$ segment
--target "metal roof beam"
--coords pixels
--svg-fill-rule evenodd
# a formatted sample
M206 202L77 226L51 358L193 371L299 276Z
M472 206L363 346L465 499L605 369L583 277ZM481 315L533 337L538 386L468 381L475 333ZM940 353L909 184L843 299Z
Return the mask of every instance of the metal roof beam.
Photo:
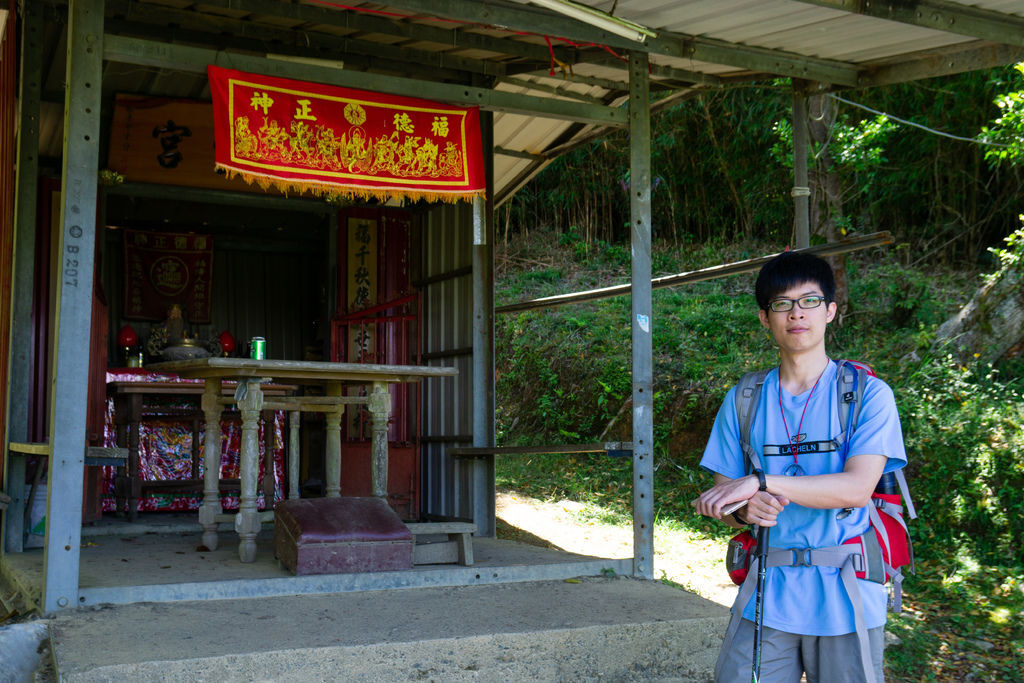
M650 77L689 85L696 84L711 86L718 86L724 83L723 79L715 75L682 69L659 64L651 63L649 69ZM622 65L621 61L612 55L604 52L597 54L589 54L585 56L581 56L581 60L588 64L613 67Z
M556 76L550 76L549 69L544 69L543 71L539 70L528 72L524 72L518 75L528 75L538 77L542 77L559 78L567 82L600 87L616 93L623 93L628 92L628 83L625 81L618 81L610 79L580 75L571 73L561 73ZM658 85L652 82L652 87Z
M747 70L852 86L857 84L858 67L843 62L807 57L791 53L663 32L642 45L580 22L530 6L491 1L482 3L477 0L388 0L387 5L401 11L530 33L536 35L547 35L624 50L640 50L655 54L730 65ZM465 31L434 27L371 14L269 0L205 0L203 6L220 7L250 12L255 15L277 16L301 21L382 33L451 46L455 49L479 49L526 59L546 62L551 58L548 46L531 44L519 40L495 38ZM587 60L585 53L573 48L560 47L556 44L553 48L559 60L568 63Z
M395 60L384 56L385 52L357 48L350 52L317 46L320 41L310 39L308 47L302 43L269 43L259 39L227 34L217 35L170 26L162 27L125 21L118 19L106 19L105 30L121 35L204 46L211 48L241 50L262 56L269 54L321 59L338 62L338 68L373 69L398 72L410 77L459 82L468 82L471 72L445 68L439 63L402 62L397 54Z
M815 58L774 50L734 44L722 41L663 32L641 44L560 15L533 7L490 0L486 3L475 0L388 0L387 5L402 10L514 30L561 37L580 42L592 43L622 50L640 50L652 54L725 64L748 70L852 86L857 84L858 67L844 62Z
M859 87L880 86L934 77L951 75L971 71L997 67L1024 61L1024 49L1001 44L978 47L967 47L960 50L922 53L918 58L896 64L880 65L866 68Z
M501 77L505 72L503 65L499 62L466 58L441 51L433 51L380 43L352 37L297 30L187 11L115 0L110 5L125 11L114 14L125 19L113 18L107 20L107 30L116 33L132 33L137 26L148 36L172 40L183 34L190 41L217 47L240 47L261 52L279 52L281 47L289 47L308 55L311 50L319 52L317 56L346 61L347 53L384 59L397 63L405 62L411 65ZM154 26L159 33L153 34Z
M508 149L501 147L495 147L493 153L509 157L541 162L550 160L547 156L528 152Z
M589 103L594 104L605 104L601 98L590 95L575 92L566 87L547 83L517 78L507 77L499 79L499 82L510 86L519 87L547 93L557 96Z
M184 46L107 34L104 38L104 58L111 61L160 67L195 73L206 73L207 66L211 64L269 75L401 95L412 95L452 103L480 107L486 110L527 114L543 117L625 127L628 115L624 109L583 103L513 94L477 87L440 83L277 60L231 52Z
M409 20L381 16L354 10L348 11L305 4L292 4L274 0L203 0L202 6L247 11L257 15L282 17L312 23L401 37L411 40L428 42L449 46L453 49L465 49L482 50L536 61L549 62L550 52L547 46L415 23ZM576 50L572 47L555 45L555 57L570 63ZM138 2L132 2L132 7L139 7Z
M1007 13L993 11L942 0L906 0L902 2L871 2L867 0L796 0L802 3L831 8L843 11L977 38L989 41L1024 47L1024 18Z

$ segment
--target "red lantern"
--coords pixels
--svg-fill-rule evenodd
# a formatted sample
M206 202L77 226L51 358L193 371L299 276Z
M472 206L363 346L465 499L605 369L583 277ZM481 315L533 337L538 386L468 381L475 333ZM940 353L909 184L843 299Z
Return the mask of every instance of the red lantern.
M236 343L234 338L229 331L225 330L219 334L219 342L224 353L229 354L234 351L236 347Z
M134 347L138 342L138 336L135 330L130 325L126 324L120 330L117 337L118 343L121 347Z

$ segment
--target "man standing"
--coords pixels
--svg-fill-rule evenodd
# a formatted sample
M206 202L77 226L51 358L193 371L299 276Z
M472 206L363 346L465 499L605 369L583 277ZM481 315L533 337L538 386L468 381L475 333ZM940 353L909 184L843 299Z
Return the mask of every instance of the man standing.
M881 475L906 465L901 428L891 389L875 376L867 376L852 430L839 423L837 373L847 371L827 355L824 332L837 313L831 266L815 256L785 252L767 263L758 275L755 289L760 321L779 347L780 365L765 375L748 435L754 458L744 455L734 386L718 413L701 464L714 474L715 485L693 502L698 512L738 528L753 525L770 528L769 550L771 554L765 579L760 680L797 682L805 672L809 682L882 681L883 632L887 597L883 584L844 574L846 543L871 532L867 507ZM716 668L716 680L730 682L750 679L754 631L754 600L738 601ZM745 506L723 517L723 509L744 500Z

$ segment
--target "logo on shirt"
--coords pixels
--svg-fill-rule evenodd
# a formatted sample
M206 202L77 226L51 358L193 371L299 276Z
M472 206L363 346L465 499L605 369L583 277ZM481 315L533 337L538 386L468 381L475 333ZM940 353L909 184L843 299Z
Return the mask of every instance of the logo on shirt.
M822 453L834 452L838 450L838 443L834 440L823 440L821 441L811 441L794 444L769 444L764 446L763 453L766 456L787 456Z

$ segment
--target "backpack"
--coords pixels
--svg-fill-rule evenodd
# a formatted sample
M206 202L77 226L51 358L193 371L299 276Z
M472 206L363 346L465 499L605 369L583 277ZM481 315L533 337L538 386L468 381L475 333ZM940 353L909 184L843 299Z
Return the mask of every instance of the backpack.
M856 577L882 583L891 582L889 603L894 612L901 612L902 567L909 565L909 572L914 573L913 547L903 513L901 498L906 501L908 514L912 520L917 516L902 469L883 474L868 506L870 529L864 534L845 543L854 548L842 550L843 556L852 551L858 553ZM876 375L869 366L849 360L839 360L836 378L836 405L843 430L834 442L837 449L847 448L858 418L867 377ZM760 457L750 445L750 436L763 384L768 371L762 370L745 375L739 382L735 396L735 402L740 431L741 448L751 467L762 470ZM727 568L734 583L743 584L755 554L756 540L748 530L730 540L726 560ZM769 559L767 566L811 564L814 555L822 556L821 551L834 549L808 549L799 557L792 551L779 551L793 559L789 563L786 557ZM838 514L850 514L852 508Z

